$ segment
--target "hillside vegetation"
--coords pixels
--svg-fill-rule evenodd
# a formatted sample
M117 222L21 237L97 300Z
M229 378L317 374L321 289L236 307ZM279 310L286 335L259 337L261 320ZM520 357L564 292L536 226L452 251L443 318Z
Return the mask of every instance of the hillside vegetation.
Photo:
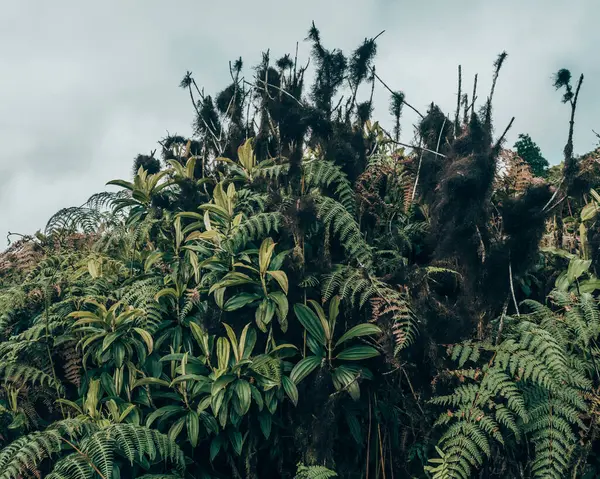
M563 165L550 168L529 135L521 135L519 147L534 159L526 161L502 145L510 125L493 126L493 96L506 53L495 60L490 87L467 83L459 74L456 111L448 115L433 103L422 113L375 73L376 39L367 39L349 54L327 48L314 24L310 29L312 84L304 79L309 66L290 54L276 59L265 53L256 68L245 71L241 59L230 64L231 83L213 97L203 91L188 71L180 85L192 101L193 137L170 136L159 141L161 151L136 157L131 178L111 181L112 190L92 195L84 205L60 210L37 235L20 237L0 257L0 479L46 478L51 479L367 478L534 478L595 477L600 473L597 438L600 404L599 222L600 152L573 156L574 119L582 80L561 69L554 79L565 106L565 145ZM388 90L392 122L373 119L373 90ZM402 140L401 115L409 107L420 117L413 140Z

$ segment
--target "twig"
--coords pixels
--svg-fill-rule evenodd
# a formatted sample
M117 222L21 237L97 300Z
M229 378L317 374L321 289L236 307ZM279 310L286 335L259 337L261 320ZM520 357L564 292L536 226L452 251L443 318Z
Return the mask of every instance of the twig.
M396 93L376 74L373 67L372 68L373 74L376 79L391 93L394 94ZM403 99L403 103L410 108L415 112L422 118L424 118L424 115L418 111L415 107L410 104Z
M455 115L454 132L454 136L456 139L458 129L460 109L462 88L462 69L460 64L458 67L458 85L457 102L457 106Z
M444 155L435 151L428 149L424 147L412 145L401 142L394 140L390 133L380 126L380 127L384 133L388 136L388 140L395 144L413 149L417 150L421 150L441 157L446 158L446 155Z
M546 204L542 209L541 212L545 212L546 208L550 205L560 190L560 189L565 178L564 179L564 175L560 182L551 198L550 198Z
M424 151L425 150L421 149L417 171L415 180L415 184L413 186L413 190L411 196L411 205L414 201L414 200L416 193L416 189L418 184L418 180L420 175L420 171L422 164L422 162ZM421 146L422 142L422 135L420 138L420 142L419 147Z
M372 411L371 396L369 393L369 418L368 435L367 442L366 463L366 479L369 479L369 469L370 447L371 433Z
M475 102L477 98L476 94L477 88L478 74L475 74L474 80L474 84L472 98L471 111L472 109L472 115L474 115L474 110Z
M380 461L382 469L382 473L383 479L387 478L385 471L385 451L383 447L383 443L381 433L381 425L382 424L378 423L378 432L379 446L381 453L380 457Z
M509 300L507 298L504 304L503 311L501 317L497 335L496 339L495 344L498 345L503 329L504 323L504 319L506 315Z
M386 30L382 30L379 34L372 38L372 41L378 40L376 39L378 38L383 34L384 34Z
M510 260L509 262L509 278L510 286L512 297L516 311L518 317L520 317L520 313L519 311L515 293L514 288L512 272L512 265Z
M485 245L480 231L477 225L476 228L480 244L481 251L482 257L481 262L482 260L482 264L485 263L486 258L486 254Z
M411 382L404 368L402 368L402 371L408 383L409 387L419 409L424 416L425 414L423 410L417 397Z
M265 88L257 87L259 86L254 85L246 80L242 80L245 81L243 82L257 89L260 89L264 91L268 94L267 87L275 88L294 100L301 106L304 107L305 105L295 97L288 92L277 86L266 82L266 81L259 78L257 78L257 80L265 84Z
M415 197L419 179L422 162L423 154L423 149L421 153L418 167L414 185L411 199L411 203L413 202ZM443 123L439 133L435 154L439 154L439 149L441 141L447 118L445 116ZM419 143L422 144L422 135Z
M561 203L566 199L568 198L568 196L564 196L552 206L549 209L548 207L548 212L549 212L559 205Z
M499 148L501 145L506 135L512 126L513 123L515 119L514 115L505 129L503 133L497 141L495 146L494 149Z

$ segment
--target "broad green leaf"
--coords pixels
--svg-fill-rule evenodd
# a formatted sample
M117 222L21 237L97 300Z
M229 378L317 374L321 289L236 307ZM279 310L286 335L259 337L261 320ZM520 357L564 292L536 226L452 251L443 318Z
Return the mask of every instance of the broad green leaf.
M571 259L576 258L577 256L567 251L558 248L550 247L543 247L539 249L542 252L554 255L565 258L570 260Z
M242 379L238 379L235 383L233 387L235 392L238 397L240 403L241 415L245 415L248 411L250 407L251 403L251 391L250 384L246 381Z
M298 354L298 349L294 344L285 343L276 346L269 351L269 355L280 358L287 358L292 357Z
M238 272L234 271L227 274L217 283L213 284L209 290L209 294L212 294L215 290L228 287L241 285L256 282L251 278L245 274Z
M205 412L199 412L199 417L203 424L206 429L214 434L218 434L219 430L219 427L217 422L215 418L207 413Z
M582 222L588 221L594 218L598 213L600 209L594 200L583 207L580 213L580 217Z
M226 289L227 288L224 287L217 289L214 291L214 295L215 303L216 303L218 307L222 309L224 306L224 297Z
M274 301L277 306L276 312L278 320L280 324L281 329L284 333L287 332L288 324L287 317L289 309L289 305L288 300L284 293L280 292L276 292L269 294L269 298Z
M207 378L204 376L199 375L195 374L184 374L180 376L179 376L172 381L170 385L171 387L180 383L188 381L196 381L207 382Z
M203 354L207 357L209 357L211 352L209 349L209 338L207 333L203 330L201 326L194 322L190 322L189 324L193 335L198 344L201 348Z
M322 345L326 346L326 337L321 322L315 313L305 305L298 303L294 305L294 311L298 319L311 336Z
M234 311L239 309L255 301L261 297L257 294L251 293L239 293L230 298L225 304L223 310L229 312Z
M147 273L151 270L152 266L162 259L163 255L162 251L156 250L149 254L144 263L144 272Z
M118 418L119 422L123 422L129 415L137 406L135 404L131 404L121 413L120 414Z
M179 249L183 240L183 235L181 225L181 217L176 217L174 222L175 236L176 251L179 251Z
M259 269L261 274L265 274L267 270L270 263L273 252L275 247L275 243L273 242L272 238L265 238L261 244L259 251Z
M202 232L196 231L192 232L185 238L185 242L187 242L195 240L211 240L218 236L220 234L215 230L210 230Z
M583 273L587 271L591 265L591 260L584 260L575 258L577 259L572 259L569 263L567 271L567 277L571 283L580 277Z
M213 198L215 205L225 211L229 217L228 206L228 200L227 196L224 191L223 186L223 182L218 182L213 191ZM201 205L204 206L209 206L207 205Z
M218 367L220 370L224 370L228 367L230 355L230 343L227 338L219 337L217 340L217 351Z
M218 420L223 430L227 425L230 418L233 423L233 419L229 417L229 401L231 396L225 393L223 402L219 411ZM232 416L235 411L231 411Z
M169 406L164 406L156 410L149 414L146 420L146 427L150 427L156 419L166 420L174 415L184 413L185 409L178 405L167 405Z
M238 456L241 455L243 443L242 434L238 431L230 430L228 435L229 435L230 442L235 452Z
M189 441L191 445L195 448L198 444L199 430L199 417L196 411L191 410L187 413L186 418L186 427Z
M243 349L242 359L248 359L251 355L254 349L257 339L257 334L255 328L248 328L244 344Z
M228 374L220 377L214 382L212 386L211 393L214 396L218 394L221 390L225 388L236 379L236 376L232 374Z
M333 336L338 315L339 315L339 306L341 300L339 294L330 299L329 310L329 323L331 330Z
M279 253L273 258L270 264L270 268L273 270L279 270L282 266L286 256L290 255L288 254L293 250L288 250Z
M158 301L160 298L170 296L174 299L177 300L179 296L179 295L176 289L172 288L164 288L155 295L155 299Z
M358 400L360 396L360 391L357 379L357 373L349 369L345 368L345 366L341 366L332 371L332 380L337 391L343 390L347 391L354 401Z
M316 356L308 356L297 363L292 370L290 374L290 379L296 384L298 384L321 364L321 358Z
M213 414L216 418L219 413L223 403L225 396L225 390L221 389L216 395L212 395L211 404L211 409L213 410Z
M210 449L210 461L212 462L216 457L220 451L222 447L223 443L223 437L220 435L214 438L211 442Z
M168 437L173 441L175 441L183 429L184 425L186 421L186 417L181 417L183 418L178 419L171 427L168 432Z
M204 204L199 206L199 208L206 211L207 212L213 213L226 221L229 221L230 217L230 216L227 210L217 205L213 204Z
M355 326L343 334L337 342L335 346L336 347L345 342L353 338L372 335L379 334L382 332L380 328L373 324L368 323L364 323Z
M297 406L298 400L298 390L296 384L291 379L286 376L282 376L282 382L283 388L285 392L294 405Z
M361 427L359 422L355 414L350 412L346 410L345 416L348 427L355 441L358 445L362 445L364 440Z
M104 338L102 346L102 352L106 351L111 345L116 340L122 336L123 332L117 331L118 332L114 332L110 333Z
M270 435L271 431L272 423L272 415L265 411L258 415L259 424L262 432L265 438L268 439Z
M260 304L255 313L255 319L257 325L261 331L266 332L268 324L270 324L275 312L275 303L266 297Z
M231 327L227 324L226 323L222 323L226 330L229 340L230 340L236 362L239 362L241 359L239 352L238 342L235 333Z
M361 345L359 346L353 346L346 349L337 355L337 359L344 360L359 360L371 358L379 355L380 353L372 346Z
M322 306L317 302L313 300L308 300L308 302L312 307L316 313L319 320L323 329L325 336L327 342L331 341L332 337L332 330L330 327L329 321L325 315L325 312Z
M252 139L248 138L240 147L239 145L237 152L238 156L238 160L240 164L244 169L250 173L254 167L256 163L256 158L253 151L252 143Z
M309 350L315 355L322 358L325 356L325 347L316 340L312 335L308 334L306 336L306 344Z
M568 278L567 272L563 270L563 272L559 274L555 281L555 287L560 291L568 291L569 287L571 283Z
M113 343L112 349L111 347L113 359L117 368L121 368L123 365L125 357L125 347L119 342L115 342L117 343Z
M578 288L580 293L592 293L598 290L600 290L600 279L592 278L594 279L585 280L580 283Z
M239 342L238 347L238 358L239 356L238 362L244 359L244 353L246 345L247 338L248 332L250 328L250 323L248 323L244 328L242 331Z
M259 411L262 411L264 406L264 401L262 397L261 392L252 384L250 384L251 394L252 398L257 405Z
M288 279L286 273L280 270L275 270L277 271L267 271L266 273L268 274L276 280L281 288L285 294L288 294Z
M137 380L132 384L131 388L133 389L137 387L145 386L150 385L154 385L168 387L171 385L168 381L157 378L151 377L146 377Z
M150 333L147 331L143 329L139 328L135 327L137 328L133 328L140 336L145 343L147 347L148 351L148 354L152 354L153 348L153 339Z

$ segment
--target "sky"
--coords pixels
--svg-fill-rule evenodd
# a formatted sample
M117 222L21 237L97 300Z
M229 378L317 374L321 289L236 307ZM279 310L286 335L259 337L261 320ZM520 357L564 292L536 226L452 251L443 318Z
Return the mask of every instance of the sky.
M242 56L248 76L267 48L275 57L294 52L298 41L301 59L307 59L309 45L304 41L312 21L316 23L326 47L337 47L349 52L365 39L386 30L378 40L377 73L392 89L404 91L407 101L424 112L433 100L449 115L456 109L457 67L462 64L463 83L470 92L473 74L478 73L480 95L489 90L494 59L505 49L509 55L499 78L494 105L495 127L500 133L514 115L516 119L507 141L510 147L519 133L529 133L550 163L559 163L568 130L569 109L552 86L552 75L560 68L569 68L575 77L585 73L576 119L575 152L581 154L593 149L598 141L591 129L600 130L600 64L597 60L600 31L596 26L600 13L599 0L378 0L226 1L180 0L172 2L145 0L87 2L64 0L16 0L3 2L0 18L0 249L5 248L8 231L27 235L44 228L48 218L60 208L82 204L93 193L106 190L107 180L131 177L133 158L139 153L149 153L168 132L190 136L193 111L188 95L177 86L188 69L209 94L221 90L229 80L228 62ZM386 117L388 94L380 87L375 94L375 117ZM416 117L407 110L403 122L403 139L410 142Z

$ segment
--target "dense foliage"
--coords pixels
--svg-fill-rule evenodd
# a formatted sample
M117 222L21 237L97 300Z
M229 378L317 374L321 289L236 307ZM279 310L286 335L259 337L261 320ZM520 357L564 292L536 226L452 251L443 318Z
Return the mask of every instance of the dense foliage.
M485 102L464 93L460 77L456 112L447 116L433 103L420 118L413 143L401 144L400 118L407 103L404 93L390 90L375 72L376 39L367 39L349 55L325 46L314 24L307 36L312 45L313 84L305 83L306 68L288 54L274 61L267 52L251 78L244 76L241 58L230 65L231 83L213 98L200 89L190 72L181 82L195 109L193 137L170 136L160 141L161 154L137 155L132 180L113 180L117 190L95 194L83 206L63 209L51 218L44 232L18 240L2 255L0 265L0 478L109 479L243 478L544 477L592 477L600 471L596 451L600 402L598 278L598 153L575 159L572 147L574 115L581 82L573 88L569 72L561 69L555 81L572 109L564 166L551 186L517 154L502 148L505 132L496 138L492 124L493 95L505 52L494 63L493 83ZM373 120L373 91L378 84L391 92L392 133Z
M531 138L528 134L520 134L514 145L514 148L519 157L529 164L534 175L541 177L546 176L549 165L548 161L544 158L539 147Z

